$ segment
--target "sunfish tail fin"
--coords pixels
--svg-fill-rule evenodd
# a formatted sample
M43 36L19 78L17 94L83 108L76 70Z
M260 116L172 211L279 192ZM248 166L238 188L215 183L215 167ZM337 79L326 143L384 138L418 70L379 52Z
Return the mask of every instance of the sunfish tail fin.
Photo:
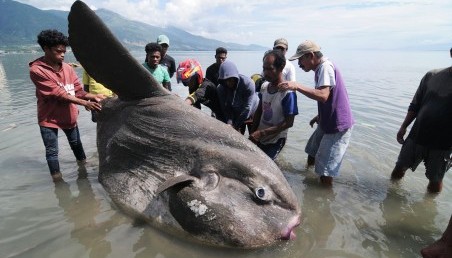
M116 38L103 22L83 1L76 0L72 6L68 17L70 45L77 59L88 73L97 81L103 84L117 94L120 99L127 100L134 100L156 96L166 95L170 93L156 82L152 76L129 52Z

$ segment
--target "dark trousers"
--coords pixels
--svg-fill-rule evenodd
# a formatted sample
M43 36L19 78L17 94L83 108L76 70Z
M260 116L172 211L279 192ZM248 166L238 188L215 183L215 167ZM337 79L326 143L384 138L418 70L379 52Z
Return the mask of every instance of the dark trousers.
M45 146L46 152L46 158L51 175L61 171L60 170L58 156L58 129L40 126L40 130L43 141ZM70 146L77 160L85 160L86 158L82 143L80 138L80 134L77 126L70 129L62 129L66 136L68 140Z
M278 155L284 146L286 141L286 138L280 138L276 143L270 144L264 144L266 145L259 143L257 144L259 148L265 152L272 160L275 160Z

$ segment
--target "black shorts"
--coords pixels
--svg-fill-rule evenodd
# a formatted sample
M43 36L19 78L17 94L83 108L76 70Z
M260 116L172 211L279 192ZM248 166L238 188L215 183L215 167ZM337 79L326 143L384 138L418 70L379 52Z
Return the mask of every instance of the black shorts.
M426 172L425 174L428 179L433 182L437 182L442 181L444 175L450 168L452 163L451 158L452 150L444 150L432 149L415 143L413 139L407 138L401 149L398 159L396 164L401 167L409 168L413 171L415 171L420 162L424 161Z

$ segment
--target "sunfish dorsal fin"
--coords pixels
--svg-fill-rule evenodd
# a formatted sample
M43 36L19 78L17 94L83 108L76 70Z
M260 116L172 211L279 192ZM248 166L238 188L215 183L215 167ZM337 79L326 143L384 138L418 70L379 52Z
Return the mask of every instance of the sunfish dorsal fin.
M117 94L120 99L127 100L134 100L157 96L167 95L169 92L156 82L152 76L125 48L116 38L97 15L82 1L76 0L72 6L68 17L69 37L70 45L77 59L88 73L97 81L103 84Z

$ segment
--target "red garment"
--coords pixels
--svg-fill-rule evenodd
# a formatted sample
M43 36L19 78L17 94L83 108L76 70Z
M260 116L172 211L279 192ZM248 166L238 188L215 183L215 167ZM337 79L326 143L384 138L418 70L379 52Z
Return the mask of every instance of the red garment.
M62 62L62 68L58 71L53 70L53 68L44 62L44 58L41 57L29 63L30 69L30 77L36 88L38 119L38 125L47 127L67 129L75 127L77 124L78 110L77 105L70 102L67 95L72 95L82 99L87 93L83 89L73 68L69 64Z

